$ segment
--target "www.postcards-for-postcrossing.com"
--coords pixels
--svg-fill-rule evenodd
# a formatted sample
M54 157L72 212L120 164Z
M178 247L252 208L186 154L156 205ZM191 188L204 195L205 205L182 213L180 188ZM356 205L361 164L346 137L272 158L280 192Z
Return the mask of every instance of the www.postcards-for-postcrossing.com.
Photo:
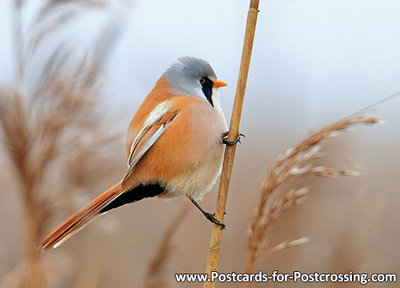
M358 283L362 285L365 285L369 283L397 283L397 273L356 273L351 271L344 273L323 273L321 272L305 273L298 271L294 271L291 273L281 273L275 270L271 273L265 273L262 271L255 273L238 273L234 272L228 273L220 273L216 271L212 271L209 276L207 273L175 273L175 280L180 283L185 282L209 282L232 283L243 283L247 282L262 283L268 282L281 283L287 282L318 283Z

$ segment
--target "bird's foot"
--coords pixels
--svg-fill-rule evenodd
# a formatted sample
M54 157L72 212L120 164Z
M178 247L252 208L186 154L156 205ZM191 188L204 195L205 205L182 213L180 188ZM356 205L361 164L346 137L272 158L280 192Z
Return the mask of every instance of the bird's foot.
M239 135L236 140L230 141L227 140L229 131L225 131L227 132L224 132L222 136L222 140L223 144L230 146L232 146L238 143L241 143L241 137L245 138L245 135L241 133L239 133Z
M226 228L226 225L215 218L215 213L212 214L207 212L204 212L204 216L211 222L215 224L220 226L222 230Z
M222 231L224 228L225 230L226 225L215 218L215 213L211 214L212 213L207 212L201 208L201 206L190 196L188 196L188 198L201 212L209 221L215 224L220 226ZM223 213L226 214L226 212Z

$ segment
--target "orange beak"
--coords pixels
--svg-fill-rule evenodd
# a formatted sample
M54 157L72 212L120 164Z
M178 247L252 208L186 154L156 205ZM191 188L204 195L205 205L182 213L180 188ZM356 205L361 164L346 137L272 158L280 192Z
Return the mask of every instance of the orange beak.
M213 85L213 87L218 87L216 88L221 87L227 86L227 83L224 82L220 80L216 80Z

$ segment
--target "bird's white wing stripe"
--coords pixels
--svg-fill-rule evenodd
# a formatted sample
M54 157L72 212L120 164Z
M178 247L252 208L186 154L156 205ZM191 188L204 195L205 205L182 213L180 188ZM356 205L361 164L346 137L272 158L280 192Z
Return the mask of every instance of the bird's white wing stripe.
M141 129L132 143L130 150L130 154L127 161L127 165L128 167L130 166L132 161L132 157L133 153L132 153L135 147L136 146L143 135L145 129L147 129L150 127L145 127Z
M140 137L142 137L144 131L156 123L168 112L169 106L169 101L164 101L156 106L149 114L149 115L146 120L143 127L137 135L132 143L130 150L130 156L128 157L127 166L130 167L132 162L132 152L140 139ZM146 150L147 151L148 147Z
M169 107L169 101L164 101L156 106L150 113L148 117L145 122L144 127L148 127L154 124L160 120L168 111Z
M130 172L135 165L147 151L157 140L162 134L165 130L165 125L161 125L159 129L147 140L145 144L131 160L132 153L129 158L130 160L131 158L130 164L128 164L128 169L126 172L124 179L128 176Z
M165 101L156 106L149 114L145 122L143 127L137 135L131 146L130 153L128 160L128 168L125 175L124 180L127 178L133 168L142 157L149 149L159 138L163 133L168 125L178 114L172 114L165 119L164 122L160 123L164 116L166 116L170 107L169 106L169 101ZM159 127L155 131L156 126L158 122ZM149 137L145 140L144 137ZM154 129L151 131L149 130Z

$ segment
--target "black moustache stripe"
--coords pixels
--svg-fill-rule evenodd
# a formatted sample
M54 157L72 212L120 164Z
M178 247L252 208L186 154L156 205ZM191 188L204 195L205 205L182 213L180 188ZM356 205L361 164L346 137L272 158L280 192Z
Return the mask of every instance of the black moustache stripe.
M205 77L204 79L204 83L201 83L202 87L202 90L206 98L211 105L212 106L214 107L212 99L212 89L214 84L209 78Z

